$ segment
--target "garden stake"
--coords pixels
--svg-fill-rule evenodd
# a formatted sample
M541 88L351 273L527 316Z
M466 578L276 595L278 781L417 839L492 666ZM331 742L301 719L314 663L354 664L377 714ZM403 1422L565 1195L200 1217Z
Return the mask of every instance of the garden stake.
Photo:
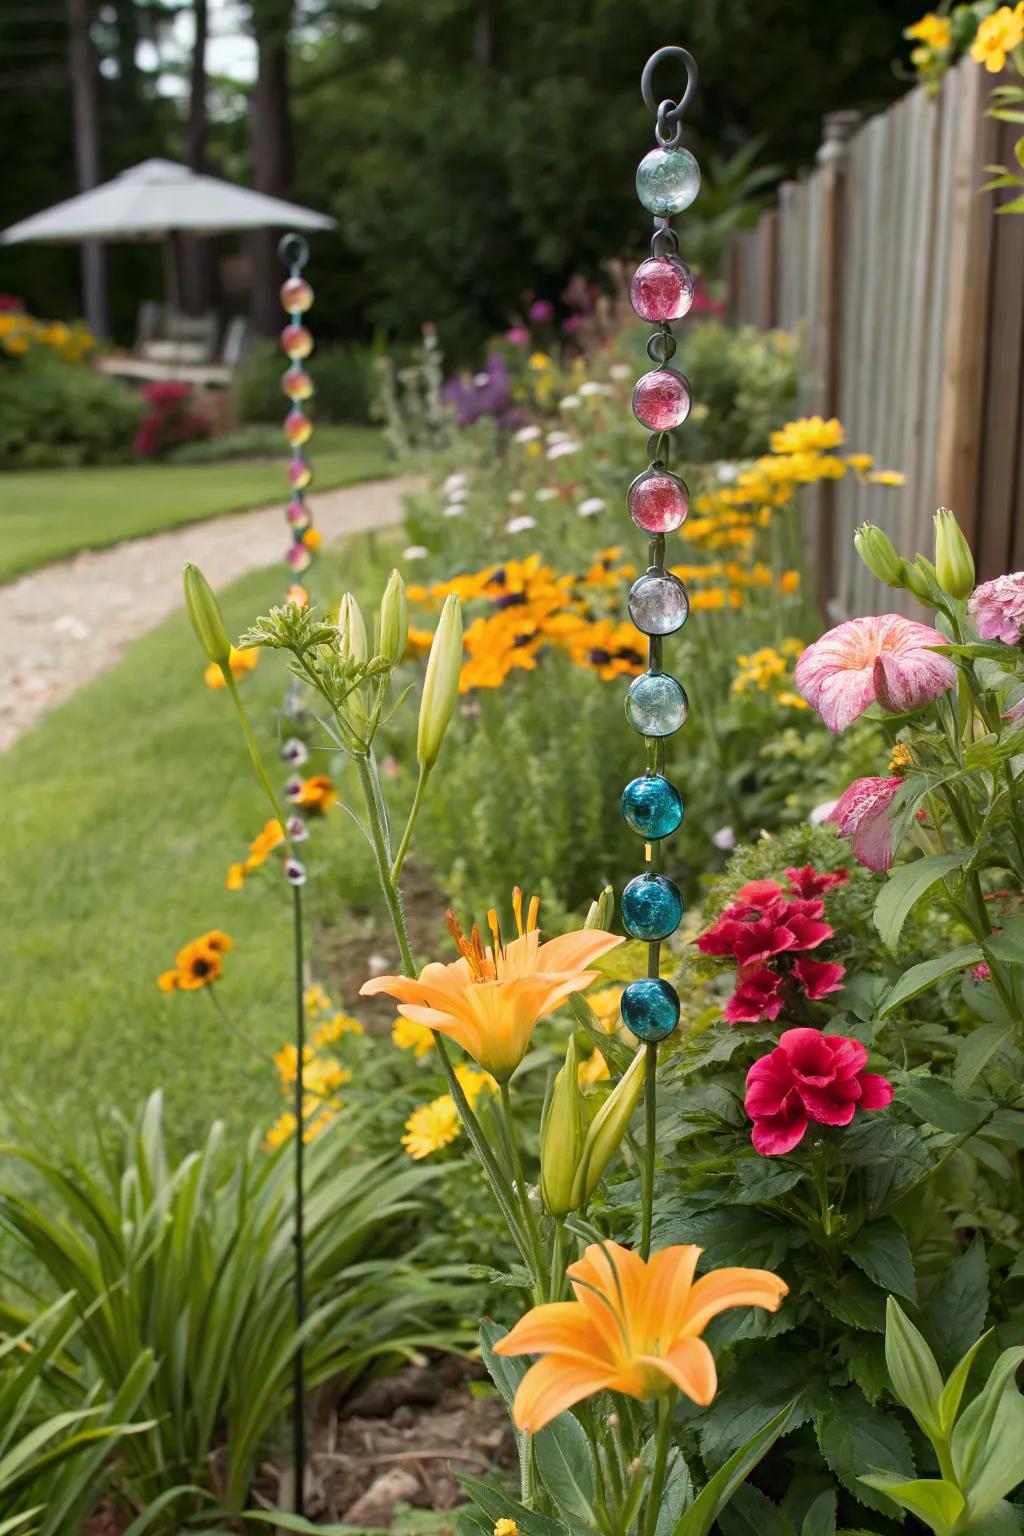
M313 434L313 424L301 406L314 394L313 382L303 364L313 350L313 338L303 319L313 303L313 290L301 273L309 257L308 242L297 233L289 233L282 238L277 251L291 274L281 287L281 301L290 321L281 334L281 345L290 363L282 378L282 389L293 405L284 422L284 433L294 452L288 471L291 497L286 514L293 538L285 558L292 571L298 575L307 569L320 541L319 531L313 527L305 494L313 478L312 469L302 450Z
M646 768L623 791L620 808L628 825L645 839L645 870L627 883L621 898L622 921L630 936L648 942L647 976L628 984L621 998L622 1020L646 1046L645 1143L642 1169L641 1257L648 1259L651 1244L656 1126L657 1045L677 1028L681 1008L676 990L660 976L660 947L681 922L683 907L679 887L663 873L662 840L678 829L684 810L679 790L664 776L666 739L685 722L690 704L681 684L662 668L662 638L679 631L688 617L689 601L683 584L664 567L666 535L682 526L689 511L689 491L680 477L670 472L671 431L686 420L692 402L687 378L668 365L677 349L670 322L683 318L693 303L694 283L690 270L677 258L678 242L669 219L690 206L699 191L700 171L692 154L680 145L683 118L697 86L697 69L690 53L672 45L653 53L642 72L642 99L655 116L657 145L643 159L636 172L637 194L642 205L655 216L650 258L643 262L632 279L630 299L637 315L658 326L647 342L647 354L656 367L638 379L631 404L636 419L652 433L648 443L649 467L630 484L626 500L633 523L650 535L648 570L631 586L627 607L634 626L648 637L648 669L629 686L625 706L628 723L645 738ZM655 101L652 84L655 67L666 57L682 59L688 80L681 100Z

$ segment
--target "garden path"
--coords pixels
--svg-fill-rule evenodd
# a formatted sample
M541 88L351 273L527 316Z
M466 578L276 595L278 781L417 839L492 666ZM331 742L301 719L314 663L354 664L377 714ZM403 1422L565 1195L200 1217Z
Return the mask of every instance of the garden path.
M6 750L51 708L113 665L131 642L154 628L181 605L181 570L186 559L199 564L215 589L280 559L287 532L281 506L226 516L82 554L26 575L0 589L0 751ZM315 519L327 542L348 533L399 524L407 481L387 480L346 487L309 498Z

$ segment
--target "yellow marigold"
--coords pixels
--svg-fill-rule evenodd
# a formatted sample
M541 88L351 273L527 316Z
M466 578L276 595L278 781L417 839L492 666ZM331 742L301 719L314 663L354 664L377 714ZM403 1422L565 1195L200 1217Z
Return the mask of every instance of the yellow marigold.
M265 1145L270 1151L278 1148L294 1136L296 1128L296 1119L293 1112L282 1113L266 1133Z
M551 368L551 361L550 357L542 352L534 352L529 359L529 366L536 371L543 371Z
M808 450L825 450L837 447L842 443L844 435L842 425L836 417L826 421L819 415L811 417L798 419L785 424L781 429L771 434L770 443L773 452L777 454L797 453Z
M518 1523L514 1520L502 1517L498 1520L494 1527L493 1536L519 1536L519 1528Z
M874 460L873 455L865 453L847 454L846 459L847 464L857 472L862 474L873 466Z
M415 1109L407 1121L401 1143L411 1158L421 1160L447 1146L459 1135L460 1129L459 1119L455 1104L450 1095L445 1094Z
M395 1019L391 1033L393 1043L401 1050L412 1050L416 1060L421 1059L433 1049L435 1044L434 1033L427 1027L400 1016Z
M585 1061L580 1063L578 1069L578 1080L580 1088L585 1089L596 1083L610 1078L610 1072L606 1061L600 1049L595 1049L591 1056Z
M904 30L904 38L920 42L933 51L941 51L950 47L951 35L951 23L948 17L928 12L920 20Z
M871 472L867 477L869 481L876 484L893 487L900 487L906 484L906 476L902 472L887 470Z
M259 651L255 649L240 651L231 646L229 658L229 666L233 676L238 677L256 668L259 660ZM204 670L204 679L206 686L212 689L222 688L226 686L219 664L212 663Z
M229 865L225 884L228 889L234 891L242 888L246 871L244 864L236 862Z
M805 710L809 707L806 701L798 694L785 690L777 694L777 701L781 706L801 710Z
M318 1046L323 1046L334 1043L347 1034L358 1035L364 1035L364 1028L361 1022L353 1017L338 1011L331 1019L324 1022L317 1031L314 1037L314 1043Z
M722 588L711 588L704 591L693 593L690 598L690 608L696 611L705 610L715 610L725 608L726 594Z
M1013 7L1003 6L980 22L971 51L971 57L975 62L983 64L988 72L1000 73L1005 66L1007 56L1024 42L1024 0L1019 4Z
M908 768L913 765L913 758L911 750L905 743L897 742L893 747L887 773L894 776L903 776Z
M497 1081L490 1073L464 1062L455 1068L455 1074L471 1107L474 1108L482 1093L486 1092L495 1093L499 1090Z
M794 595L800 587L801 576L799 570L789 569L781 574L778 584L778 589L781 595Z
M313 1100L330 1100L336 1089L352 1079L351 1071L342 1067L335 1059L321 1056L315 1056L303 1070L303 1086ZM340 1107L340 1101L332 1101L334 1107Z
M297 1074L298 1056L297 1048L294 1043L288 1041L272 1058L282 1084L287 1085L294 1082ZM304 1078L306 1068L313 1060L315 1054L312 1046L306 1044L303 1049Z
M333 1004L330 998L321 985L317 984L312 984L304 990L303 1001L306 1011L312 1013L332 1010Z

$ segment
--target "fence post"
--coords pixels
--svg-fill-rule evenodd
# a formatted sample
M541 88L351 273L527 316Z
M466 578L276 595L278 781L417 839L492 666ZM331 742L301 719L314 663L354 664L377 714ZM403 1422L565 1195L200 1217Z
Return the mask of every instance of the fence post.
M819 282L811 348L811 360L821 414L827 419L838 414L840 349L842 342L842 263L845 183L848 144L861 118L856 110L828 113L823 120L823 139L817 155L820 208L819 231ZM816 542L816 569L819 597L824 616L828 617L833 592L835 541L835 483L827 480L819 483L811 500L813 529Z

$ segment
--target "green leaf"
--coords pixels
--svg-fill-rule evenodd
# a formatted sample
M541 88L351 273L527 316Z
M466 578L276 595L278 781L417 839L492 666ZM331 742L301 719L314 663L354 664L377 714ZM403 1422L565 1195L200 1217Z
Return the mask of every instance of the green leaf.
M874 921L877 931L889 950L894 953L906 918L912 908L932 887L936 882L968 864L979 850L977 844L945 854L929 855L894 870L877 898L874 910Z
M981 1026L957 1044L957 1057L953 1073L953 1080L956 1090L961 1093L966 1092L991 1059L1013 1038L1014 1028L1012 1022L995 1022Z
M948 1439L954 1425L972 1365L985 1340L990 1336L990 1332L986 1332L968 1349L956 1366L946 1382L939 1402L939 1413L940 1429L943 1436Z
M1019 213L1024 213L1024 194L1021 195L997 207L996 214ZM1007 110L1001 110L997 115L1003 121L1018 123L1024 124L1024 112L1018 112Z
M826 1276L814 1277L809 1287L817 1300L830 1314L851 1327L881 1334L884 1330L886 1294L855 1269L848 1269L837 1282Z
M837 1496L830 1488L818 1496L807 1512L801 1527L800 1536L835 1536L837 1520Z
M1024 1440L1024 1400L1016 1387L1015 1374L1024 1358L1024 1346L1018 1346L1004 1351L996 1362L983 1389L961 1414L950 1441L951 1457L958 1484L967 1493L969 1517L974 1520L981 1519L1024 1478L1024 1460L1020 1451Z
M885 1290L916 1302L916 1289L911 1252L904 1232L891 1217L882 1217L863 1226L846 1250L853 1261L869 1278Z
M956 1134L977 1129L987 1118L993 1107L991 1101L965 1101L957 1095L950 1083L944 1079L925 1075L911 1077L898 1091L898 1098L909 1105L921 1119L941 1130Z
M887 1301L887 1322L885 1340L886 1361L893 1389L897 1398L911 1413L926 1435L934 1439L939 1432L938 1405L944 1385L933 1354L922 1334L910 1321L892 1296Z
M788 1166L779 1160L760 1157L741 1161L737 1168L737 1183L728 1195L729 1203L737 1205L753 1205L772 1200L794 1188L805 1177L804 1170L797 1166Z
M986 958L1009 964L1024 965L1024 937L1018 932L993 935L984 941L983 948Z
M901 1482L879 1474L862 1475L861 1481L871 1487L888 1495L902 1508L921 1519L933 1529L937 1536L949 1536L965 1507L963 1495L953 1484L940 1480L921 1479Z
M661 1503L659 1509L654 1536L671 1536L676 1524L684 1511L693 1500L693 1487L692 1478L686 1462L678 1448L673 1446L670 1456Z
M867 1490L859 1478L865 1468L894 1473L902 1482L913 1478L916 1470L910 1444L902 1425L894 1418L868 1406L856 1390L833 1393L825 1409L817 1416L815 1425L819 1446L826 1462L839 1481L861 1502L883 1513L893 1514L893 1504L883 1496Z
M713 1524L748 1475L789 1426L794 1404L788 1404L755 1434L716 1472L675 1527L673 1536L708 1536Z
M908 969L886 995L879 1011L879 1017L883 1018L903 1004L951 974L979 963L982 959L981 948L976 944L966 944L958 947L936 958L916 965Z
M943 1369L947 1371L982 1334L989 1305L989 1280L984 1241L979 1237L947 1269L935 1284L922 1311L922 1325Z
M533 1445L539 1474L556 1508L569 1519L593 1525L596 1484L596 1470L593 1451L589 1439L580 1423L569 1413L563 1413L533 1437Z
M472 1500L486 1515L494 1523L503 1518L515 1521L521 1536L566 1536L565 1526L533 1510L527 1509L500 1489L467 1475L455 1473L457 1481Z
M749 1484L743 1484L736 1492L731 1502L721 1513L718 1520L718 1528L722 1536L795 1536L794 1527L786 1515L762 1492Z

